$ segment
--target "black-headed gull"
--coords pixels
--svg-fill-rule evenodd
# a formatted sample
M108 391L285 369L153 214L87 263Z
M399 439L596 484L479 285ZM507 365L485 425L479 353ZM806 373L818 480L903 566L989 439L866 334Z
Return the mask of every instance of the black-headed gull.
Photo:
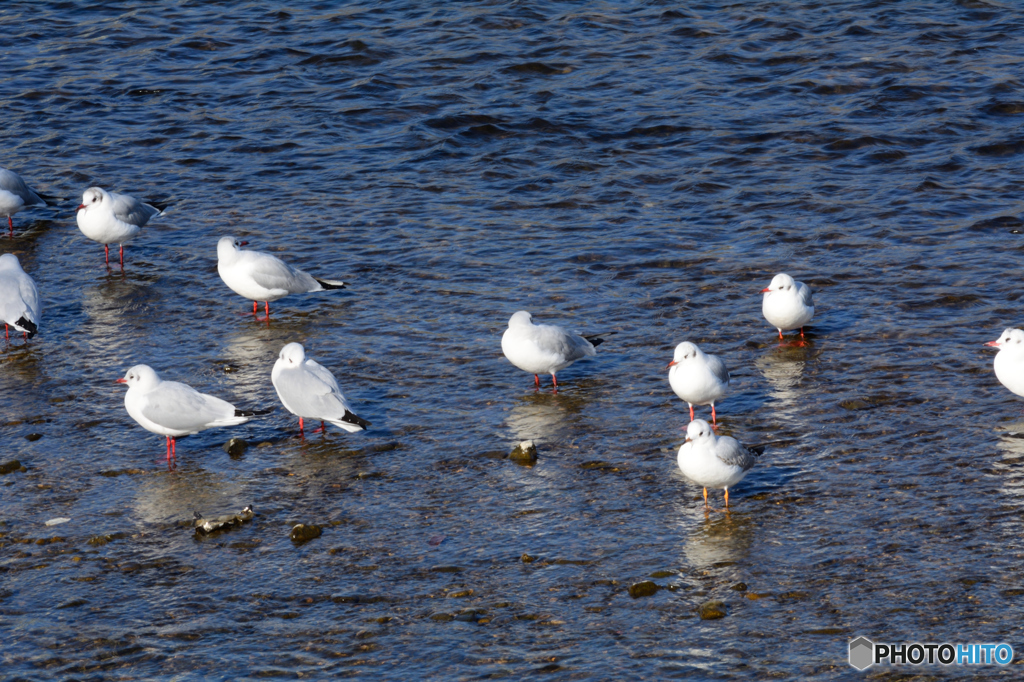
M725 506L728 507L728 488L740 482L754 465L758 454L744 447L733 437L715 435L711 426L706 421L698 419L690 422L687 428L687 439L678 451L678 464L683 476L704 488L705 507L707 507L707 488L725 488Z
M998 380L1008 389L1016 395L1024 397L1024 330L1013 328L1007 328L997 340L985 343L985 345L1000 348L994 360L994 371Z
M221 399L202 393L183 383L162 380L154 369L142 363L129 369L124 377L115 381L129 385L125 397L125 407L130 416L146 430L167 437L167 460L169 465L175 457L175 439L211 428L243 424L253 416L264 414L269 411L244 411Z
M120 247L120 264L123 269L123 245L135 237L151 218L162 213L166 206L152 202L146 203L129 196L110 192L98 187L91 187L83 193L82 203L77 208L76 216L79 229L87 237L104 245L106 262L109 267L109 244L118 243Z
M13 236L13 225L12 216L19 211L27 207L35 205L47 206L46 202L37 194L29 188L22 178L16 173L4 168L0 168L0 217L7 217L9 222L10 235Z
M602 337L616 332L590 335L579 335L554 325L535 325L529 312L519 311L512 315L502 338L502 349L505 356L513 365L522 370L535 374L535 387L540 388L539 374L546 373L551 375L554 386L557 390L557 372L571 365L576 361L596 354L595 347L604 341Z
M696 345L689 341L678 344L675 349L673 361L669 363L669 382L676 395L689 404L691 422L694 418L694 405L711 405L713 420L716 424L715 402L725 396L730 377L725 365L718 357L706 354Z
M788 274L780 273L775 276L767 288L760 290L764 294L762 307L763 315L769 323L778 329L781 340L784 332L799 328L803 338L803 326L809 324L814 314L814 307L811 290L806 284L796 281Z
M299 417L300 434L303 430L303 417L321 421L321 427L313 432L325 432L324 421L350 432L364 431L371 423L353 413L350 405L344 396L336 379L330 371L313 360L306 357L303 346L293 341L283 347L273 368L271 378L282 404L291 412Z
M218 241L218 271L225 284L236 293L253 301L253 314L257 314L257 302L262 299L265 303L265 312L269 317L269 303L292 293L306 293L344 288L344 282L316 278L285 263L277 257L267 253L239 248L247 243L225 235Z
M37 287L31 277L24 272L17 257L13 254L3 254L0 258L0 319L5 325L5 337L9 339L8 325L24 333L26 340L36 334L41 320L41 309Z

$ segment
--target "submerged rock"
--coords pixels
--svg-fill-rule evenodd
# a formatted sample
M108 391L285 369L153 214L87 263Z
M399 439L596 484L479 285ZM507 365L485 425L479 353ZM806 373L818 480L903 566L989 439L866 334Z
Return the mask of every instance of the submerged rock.
M718 600L713 600L704 603L699 606L697 610L699 615L702 620L711 620L724 618L726 614L725 602Z
M196 535L205 535L220 530L240 525L243 523L252 519L255 515L250 504L237 514L219 516L207 519L202 516L198 511L194 513L194 519L193 523Z
M635 599L654 595L660 588L658 584L648 580L632 584L629 588L629 593L631 597Z
M292 529L290 535L291 539L297 543L303 543L321 536L322 531L320 526L313 524L297 524Z
M248 443L246 440L239 438L232 438L221 447L230 457L239 457L245 452L248 447Z
M536 462L538 457L536 447L532 440L526 440L518 444L510 453L509 458L514 461L522 463L532 463Z
M25 472L27 469L17 460L12 460L0 465L0 475L8 474L16 471Z

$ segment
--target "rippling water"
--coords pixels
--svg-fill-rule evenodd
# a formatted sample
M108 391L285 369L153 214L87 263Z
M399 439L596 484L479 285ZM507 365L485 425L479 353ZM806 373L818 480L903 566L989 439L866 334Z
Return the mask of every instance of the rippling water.
M9 679L137 679L342 676L486 678L550 671L568 678L650 677L831 679L846 672L847 640L1020 642L1024 587L1024 427L1020 401L996 383L983 343L1019 323L1024 135L1024 11L1014 3L927 0L896 3L566 3L322 3L284 11L257 4L15 2L3 6L3 164L61 204L17 214L15 238L2 243L37 281L45 303L41 336L0 350L0 452L28 469L0 476L0 656ZM137 362L243 405L277 406L269 371L281 346L296 339L336 374L370 432L301 439L283 407L262 420L181 440L175 473L162 466L164 443L128 418L115 379ZM720 431L768 449L734 495L732 513L704 515L698 488L680 478L675 460L687 414L665 378L674 345L688 338L723 358L733 373L732 393L719 407ZM216 275L215 241L230 233L323 275L352 281L348 291L284 298L262 325ZM593 359L564 371L557 396L503 360L499 337L513 311L583 331L618 330ZM173 204L128 246L126 271L104 269L101 247L78 233L73 214L82 191L91 184ZM818 312L807 346L780 345L760 313L760 289L780 270L812 285ZM193 512L225 514L252 503L257 517L241 528L196 541L188 524ZM540 462L524 468L503 457L523 437L538 441ZM323 524L322 537L296 546L287 534L296 522ZM702 622L694 609L711 598L726 602L726 618ZM243 456L229 457L220 447L232 435L252 443ZM649 578L665 589L633 600L628 586ZM971 675L1014 675L1014 666Z

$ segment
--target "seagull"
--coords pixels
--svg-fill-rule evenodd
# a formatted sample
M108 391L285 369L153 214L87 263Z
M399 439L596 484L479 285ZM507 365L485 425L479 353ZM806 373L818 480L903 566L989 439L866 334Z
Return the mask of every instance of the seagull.
M123 378L117 379L115 383L126 383L129 389L125 395L125 407L130 416L146 430L167 437L167 466L176 458L175 447L176 438L194 434L206 429L246 423L253 416L265 414L270 410L256 411L245 411L237 409L229 403L216 397L201 393L183 383L162 380L154 369L142 363L129 369Z
M535 387L540 388L539 373L550 373L555 389L557 390L556 372L571 365L576 361L596 354L595 347L604 341L602 337L616 332L582 336L553 325L534 325L530 312L518 311L510 319L502 338L502 349L505 356L513 365L522 370L535 374Z
M151 218L161 214L167 206L153 202L146 203L129 196L110 192L98 187L91 187L84 192L82 202L77 209L76 216L79 229L87 237L104 245L106 262L109 267L109 244L118 243L120 247L120 263L123 270L123 245L135 237Z
M778 329L781 340L784 332L799 328L803 338L803 326L809 324L815 314L811 290L805 283L795 281L789 274L781 273L775 276L767 288L760 290L764 294L762 308L763 314L767 321Z
M1013 328L1006 328L998 340L985 343L985 345L1000 348L994 360L994 369L997 379L1008 389L1016 395L1024 397L1024 330Z
M687 428L687 439L678 451L678 465L684 476L704 488L705 507L707 508L707 488L725 488L725 505L728 509L728 489L741 481L749 469L753 467L760 452L755 452L743 446L733 437L715 435L712 428L706 421L697 419L690 422Z
M13 236L13 225L12 216L19 211L29 206L38 205L47 206L46 202L37 194L29 188L22 178L16 173L4 168L0 168L0 216L6 216L9 222L10 236Z
M316 278L285 263L277 257L267 253L240 249L246 243L229 236L223 236L218 243L218 271L225 284L236 293L253 301L253 315L257 313L257 301L264 300L266 314L269 320L269 303L292 293L305 293L344 288L344 282Z
M675 348L673 361L669 363L669 382L675 393L689 405L691 422L694 420L694 405L711 405L713 420L716 424L715 401L724 397L730 380L729 374L724 364L718 357L706 354L693 343L687 341L679 344Z
M330 371L313 360L306 357L302 344L292 342L283 347L273 368L271 378L282 404L291 412L299 417L300 435L303 431L303 417L321 421L321 427L313 433L326 432L324 421L350 432L364 431L371 423L354 414L350 405L342 393L336 378Z
M17 257L13 254L3 254L0 258L0 319L5 323L5 337L9 340L8 324L24 334L26 340L38 333L38 326L41 320L41 309L37 287L31 277L24 272Z

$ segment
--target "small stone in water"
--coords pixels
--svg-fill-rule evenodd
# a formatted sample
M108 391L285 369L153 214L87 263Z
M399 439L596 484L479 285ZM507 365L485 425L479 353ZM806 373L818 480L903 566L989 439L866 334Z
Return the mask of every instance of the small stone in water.
M12 460L0 465L0 475L11 473L17 471L25 471L25 469L18 460Z
M440 544L444 541L445 537L437 535L439 536L433 536L428 540L428 544L432 546L436 546Z
M635 599L654 595L660 588L660 586L652 581L646 580L634 584L630 586L629 591L630 596Z
M724 602L717 600L714 600L701 604L698 608L699 617L703 620L711 620L724 618L726 615L726 610Z
M314 524L297 524L292 528L290 536L293 541L297 543L303 543L321 536L321 528Z
M26 440L33 442L38 440L42 438L42 434L34 433L25 436Z
M54 518L47 521L45 523L46 526L52 526L62 524L70 521L72 519L63 517L57 517L59 518Z
M209 519L203 518L199 512L194 512L194 519L193 523L196 534L203 535L222 529L240 525L244 522L251 520L254 516L251 505L245 507L242 511L236 514L219 516Z
M228 442L223 445L223 450L232 457L237 457L243 455L248 446L248 442L246 440L239 438L231 438Z
M745 591L749 588L745 583L741 582L732 585L730 589L737 591Z
M515 461L523 463L531 463L536 462L538 456L536 447L532 440L526 440L518 444L510 453L509 458Z

